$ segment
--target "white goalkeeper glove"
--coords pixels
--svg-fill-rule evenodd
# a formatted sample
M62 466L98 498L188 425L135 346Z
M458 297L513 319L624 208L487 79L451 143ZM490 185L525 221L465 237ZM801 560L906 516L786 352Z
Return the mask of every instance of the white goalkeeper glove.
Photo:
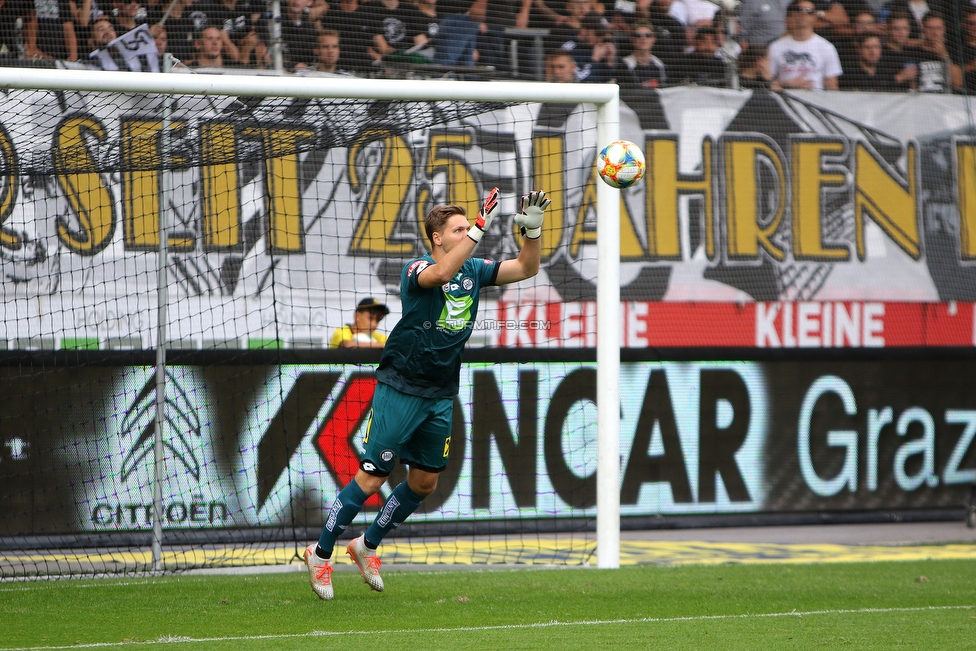
M521 233L525 238L536 239L541 236L544 212L551 202L543 191L534 191L529 194L522 196L520 203L520 212L513 221L521 227Z
M488 194L484 201L482 208L474 225L469 228L467 235L477 243L480 242L483 236L498 213L499 207L498 196L499 192L496 186Z

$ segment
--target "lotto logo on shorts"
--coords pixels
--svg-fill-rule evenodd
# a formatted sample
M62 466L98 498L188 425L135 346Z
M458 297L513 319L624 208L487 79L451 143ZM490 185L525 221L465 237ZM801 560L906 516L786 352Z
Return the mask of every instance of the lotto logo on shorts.
M387 449L381 452L381 459L385 462L389 462L394 458L394 454L392 450Z

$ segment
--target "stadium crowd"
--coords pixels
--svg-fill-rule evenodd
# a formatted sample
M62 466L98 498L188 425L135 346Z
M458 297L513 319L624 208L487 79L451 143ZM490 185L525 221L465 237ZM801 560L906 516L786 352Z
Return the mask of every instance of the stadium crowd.
M631 93L672 85L905 91L961 93L976 88L976 0L741 0L730 13L720 7L722 0L305 0L280 0L280 22L270 0L0 0L0 63L7 65L63 65L118 70L158 70L158 63L142 55L170 53L179 66L191 69L276 69L302 74L312 72L369 77L463 75L467 78L498 78L532 69L533 45L543 38L546 80L560 82L616 82Z

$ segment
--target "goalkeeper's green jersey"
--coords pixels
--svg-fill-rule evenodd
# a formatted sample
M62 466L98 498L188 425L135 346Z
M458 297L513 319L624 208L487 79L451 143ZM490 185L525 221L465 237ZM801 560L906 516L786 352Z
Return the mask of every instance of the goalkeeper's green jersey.
M408 263L401 272L402 317L394 327L383 350L376 376L379 381L407 394L423 397L457 396L463 348L470 336L478 311L480 289L495 283L500 263L483 258L469 258L450 281L439 287L426 289L419 285L418 278L423 270L435 262L429 254Z

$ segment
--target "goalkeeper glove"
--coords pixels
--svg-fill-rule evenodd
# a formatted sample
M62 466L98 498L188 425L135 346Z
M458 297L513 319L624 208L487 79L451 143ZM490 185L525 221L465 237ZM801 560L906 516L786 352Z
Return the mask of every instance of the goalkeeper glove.
M520 204L520 212L515 218L515 223L521 226L521 233L525 238L536 239L541 236L544 212L551 202L543 191L534 191L529 194L522 196Z
M484 201L482 208L474 225L469 228L467 235L477 243L480 242L484 234L488 229L498 212L499 207L498 198L499 191L495 186L488 194Z

